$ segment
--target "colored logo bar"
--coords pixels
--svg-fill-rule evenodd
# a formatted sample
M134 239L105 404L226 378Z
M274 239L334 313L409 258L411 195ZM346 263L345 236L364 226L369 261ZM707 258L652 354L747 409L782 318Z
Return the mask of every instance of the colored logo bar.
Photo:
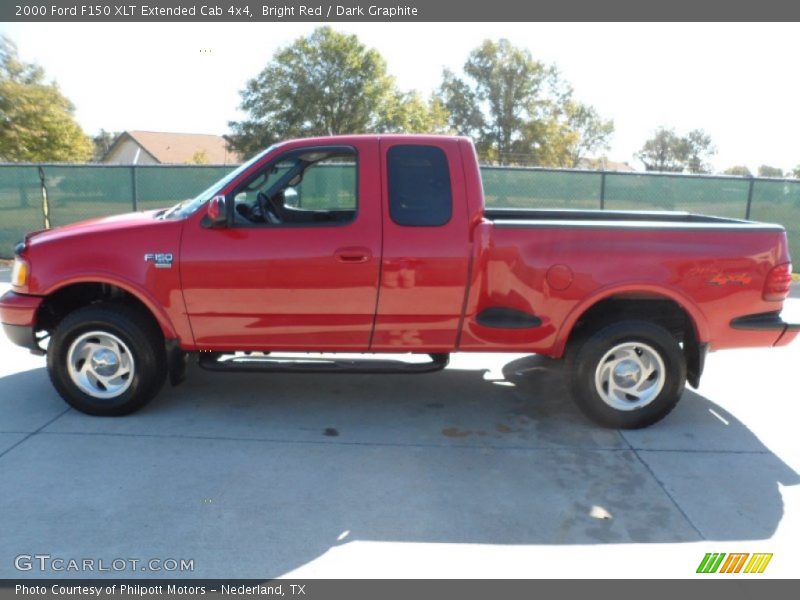
M697 573L721 573L736 574L741 572L753 574L758 573L763 573L770 561L773 555L772 553L732 553L728 554L724 553L706 553L696 570Z

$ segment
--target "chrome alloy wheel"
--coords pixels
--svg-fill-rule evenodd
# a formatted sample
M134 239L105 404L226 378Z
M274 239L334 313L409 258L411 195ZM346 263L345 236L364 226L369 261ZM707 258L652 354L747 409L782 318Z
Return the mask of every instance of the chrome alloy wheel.
M641 408L651 403L663 389L666 376L664 363L659 353L650 346L640 342L626 342L617 345L608 351L598 363L595 373L595 384L597 392L605 403L616 410L629 411Z
M124 393L132 383L135 365L133 357L127 345L113 334L101 331L91 331L76 338L70 346L67 355L67 369L72 382L83 392L97 399L112 399Z

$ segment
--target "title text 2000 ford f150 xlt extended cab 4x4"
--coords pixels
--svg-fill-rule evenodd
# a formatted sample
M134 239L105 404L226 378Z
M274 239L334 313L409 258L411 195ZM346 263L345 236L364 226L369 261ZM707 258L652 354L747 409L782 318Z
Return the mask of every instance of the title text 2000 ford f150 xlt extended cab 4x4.
M708 349L787 345L800 329L779 316L792 279L786 234L780 226L681 213L486 209L475 148L468 139L430 136L345 136L291 141L271 147L193 199L171 209L103 218L31 234L17 247L12 290L0 299L0 318L10 339L39 353L41 338L49 336L46 352L49 374L58 392L75 408L96 415L121 415L140 408L157 393L168 376L174 384L182 380L190 353L207 369L252 371L423 372L443 368L451 351L538 353L568 360L571 393L583 412L602 425L627 428L646 426L664 417L678 402L686 381L697 386ZM428 363L376 360L276 361L274 351L353 353L414 353L431 355Z

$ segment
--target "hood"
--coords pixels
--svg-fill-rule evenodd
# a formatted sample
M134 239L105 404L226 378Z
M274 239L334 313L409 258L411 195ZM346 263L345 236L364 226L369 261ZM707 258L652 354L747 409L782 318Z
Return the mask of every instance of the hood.
M30 233L25 237L26 246L32 246L81 236L105 233L113 233L137 228L146 227L156 222L155 216L164 209L130 213L105 217L96 218L56 227L51 229L41 230Z

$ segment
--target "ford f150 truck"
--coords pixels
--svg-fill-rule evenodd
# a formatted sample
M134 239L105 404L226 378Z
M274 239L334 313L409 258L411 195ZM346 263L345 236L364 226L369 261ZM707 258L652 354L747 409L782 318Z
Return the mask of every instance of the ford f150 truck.
M272 146L197 196L170 209L108 217L29 234L17 247L11 290L0 299L0 318L11 341L47 355L48 372L56 389L71 406L94 415L128 414L148 402L169 378L174 385L183 380L190 355L206 369L230 371L420 373L444 368L451 352L526 352L567 359L571 395L588 416L604 426L642 428L664 417L679 401L686 381L697 387L708 349L785 345L796 337L800 326L784 322L780 314L792 280L786 234L781 226L683 213L508 209L486 209L476 152L469 139L437 136L388 136L366 135L295 140ZM429 354L430 360L397 361L375 356L354 360L291 360L274 356L276 352Z

